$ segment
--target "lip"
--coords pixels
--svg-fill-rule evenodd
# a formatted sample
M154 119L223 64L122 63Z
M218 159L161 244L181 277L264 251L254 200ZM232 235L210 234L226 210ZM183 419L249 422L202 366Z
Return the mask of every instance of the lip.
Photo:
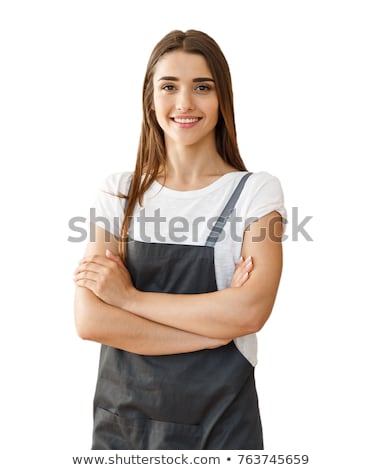
M189 128L193 127L198 124L201 120L202 118L198 116L186 115L176 115L178 116L173 116L170 118L174 123L177 126L181 128Z

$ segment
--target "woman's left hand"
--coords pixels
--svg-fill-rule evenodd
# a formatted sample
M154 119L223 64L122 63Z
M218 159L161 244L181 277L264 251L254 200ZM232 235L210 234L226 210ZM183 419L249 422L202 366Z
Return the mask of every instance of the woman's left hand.
M252 258L250 256L244 260L242 255L239 260L235 266L235 270L232 278L230 287L240 287L245 284L249 277L250 273L253 269L253 265Z
M89 256L82 259L74 273L74 281L78 287L85 287L92 291L95 295L108 304L118 307L123 309L127 302L127 299L134 289L130 275L120 257L106 250L106 256L98 255Z

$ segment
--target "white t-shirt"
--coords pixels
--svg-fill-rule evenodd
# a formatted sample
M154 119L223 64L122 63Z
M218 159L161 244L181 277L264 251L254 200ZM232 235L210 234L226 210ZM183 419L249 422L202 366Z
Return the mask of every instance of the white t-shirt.
M179 191L167 188L155 181L144 195L142 207L137 204L133 214L134 220L132 238L145 242L198 245L204 245L214 224L245 172L229 172L204 188L188 191ZM286 220L282 189L278 179L265 171L253 174L249 177L237 202L233 213L227 221L214 249L217 289L221 290L230 286L235 265L240 257L244 230L253 221L275 210ZM131 172L114 173L106 178L97 195L95 202L95 217L94 222L118 237L122 225L126 200L117 194L127 194L132 176ZM239 350L254 366L257 362L257 339L255 333L234 339Z

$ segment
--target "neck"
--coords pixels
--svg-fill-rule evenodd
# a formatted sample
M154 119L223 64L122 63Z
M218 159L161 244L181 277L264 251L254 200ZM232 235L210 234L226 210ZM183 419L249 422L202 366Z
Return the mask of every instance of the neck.
M235 169L224 161L218 153L215 144L207 146L192 145L188 146L172 144L173 145L166 145L167 152L166 173L166 180L176 181L188 184L192 184L205 177L217 177Z

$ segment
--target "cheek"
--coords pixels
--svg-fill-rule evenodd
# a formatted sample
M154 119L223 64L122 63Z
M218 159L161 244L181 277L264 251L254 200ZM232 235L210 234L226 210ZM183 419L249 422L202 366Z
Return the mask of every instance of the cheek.
M154 109L158 112L165 112L171 107L171 103L168 97L166 97L162 95L158 95L154 93L153 100L153 109Z
M159 97L154 95L153 98L152 111L155 116L155 118L160 127L163 129L166 124L166 117L168 113L168 106L163 98L159 96Z
M219 113L219 108L218 101L216 100L212 102L211 101L210 108L210 115L213 116L217 121Z
M160 95L158 95L158 93L154 91L152 97L152 110L159 109L160 105Z
M152 99L152 104L151 109L155 111L156 108L158 107L157 102L157 98L154 92Z

